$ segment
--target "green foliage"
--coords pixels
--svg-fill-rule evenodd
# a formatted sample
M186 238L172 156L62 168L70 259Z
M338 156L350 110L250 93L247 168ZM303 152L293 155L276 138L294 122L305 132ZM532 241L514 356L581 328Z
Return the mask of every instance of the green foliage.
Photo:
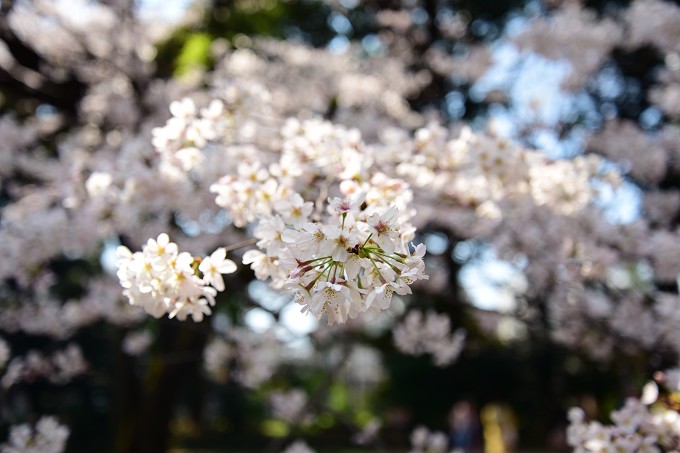
M210 49L212 37L206 33L199 32L189 33L175 61L175 66L174 75L180 77L196 69L208 69L212 67L214 63L210 53Z
M330 408L336 411L345 411L348 407L348 391L347 386L340 383L335 383L331 388L329 393L328 404Z
M331 9L322 2L308 1L255 0L239 0L225 5L206 10L204 19L199 25L180 27L165 40L157 44L157 74L162 77L180 77L196 69L211 70L215 63L211 53L212 43L217 39L226 39L232 46L238 46L245 40L256 36L278 38L299 37L316 46L324 45L332 39L333 33L327 25L327 19Z

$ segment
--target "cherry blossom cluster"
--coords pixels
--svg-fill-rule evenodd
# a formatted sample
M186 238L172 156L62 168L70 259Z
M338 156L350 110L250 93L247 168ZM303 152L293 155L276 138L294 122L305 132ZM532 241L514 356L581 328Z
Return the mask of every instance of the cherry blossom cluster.
M436 431L431 431L423 425L418 425L411 433L410 438L411 448L408 453L460 453L463 451L457 449L449 450L449 441L448 437L444 432ZM379 440L378 434L383 424L377 419L373 419L364 426L360 432L356 433L353 437L353 442L359 445L368 445L375 443Z
M223 107L220 101L216 100L207 108L201 110L200 115L193 101L189 98L184 98L180 101L174 101L169 106L172 116L163 127L157 127L152 130L153 137L152 142L155 149L164 156L166 160L176 164L184 170L188 171L194 168L202 158L201 148L205 146L208 140L216 138L217 134L214 120L210 122L210 118L215 118L221 114Z
M276 215L261 222L254 233L261 251L248 252L244 257L244 263L251 263L259 278L267 276L279 278L266 271L265 266L274 259L288 277L282 285L294 293L296 302L302 306L302 311L312 313L318 320L326 313L329 325L345 322L368 310L381 311L389 307L393 294L411 294L410 284L425 278L423 257L426 246L409 247L408 242L412 234L410 229L402 230L397 207L367 206L365 192L354 195L329 199L329 214L323 223L307 220L312 208L311 202L304 202L301 197L294 198L291 206L281 204L278 208L283 215ZM300 217L294 220L286 211Z
M199 109L191 98L186 98L170 103L171 117L164 126L154 128L152 143L157 152L161 154L164 162L172 164L188 172L204 164L206 147L210 144L219 143L229 144L253 140L255 133L262 136L262 129L256 123L267 123L267 118L272 117L269 92L257 83L247 83L242 79L233 79L229 84L225 83L215 89L213 98L207 107Z
M546 205L560 214L571 214L582 209L593 199L595 192L590 182L595 176L612 178L612 172L602 172L600 168L601 160L593 156L579 157L569 161L552 161L539 151L526 149L512 140L492 134L477 133L466 127L461 130L457 137L439 125L431 124L416 132L412 144L413 149L391 147L397 173L418 187L426 187L463 204L477 207L478 215L497 217L503 216L501 201L508 199L516 202L525 200L537 205ZM403 144L403 138L395 137L395 143Z
M311 449L304 441L300 440L296 440L280 453L315 453L315 450Z
M411 355L432 354L434 362L437 366L444 367L454 362L458 357L464 346L466 335L464 331L459 329L454 332L450 332L450 317L430 311L424 317L421 311L410 311L402 323L394 327L393 336L394 344L400 351Z
M229 379L233 379L248 388L255 388L271 378L276 368L282 360L280 344L272 331L268 331L262 334L257 334L245 328L233 327L226 334L226 339L217 337L210 341L205 348L203 356L204 362L204 368L211 378L218 382L225 382ZM229 366L236 363L235 367Z
M54 417L44 416L38 420L34 427L24 424L11 427L9 435L8 442L0 445L0 450L3 453L61 453L65 450L68 437L70 433L68 428L58 422Z
M306 408L309 400L307 393L303 390L299 389L292 389L288 391L276 391L271 394L269 398L273 416L278 419L282 420L295 425L301 425L310 423L312 419L310 415L305 413Z
M244 256L244 264L250 264L259 279L270 279L274 287L291 289L304 310L320 318L327 312L329 325L344 322L367 310L381 310L388 307L393 293L408 294L413 281L425 278L423 261L424 247L410 248L408 242L413 239L415 229L407 221L413 214L408 206L413 196L405 182L376 171L368 180L373 161L358 131L334 125L326 121L289 119L281 130L281 151L276 161L267 153L262 153L262 159L241 162L235 175L226 175L210 188L217 194L216 203L226 209L236 225L241 226L257 221L254 233L259 250L248 251ZM321 195L336 184L343 197L328 197L327 215L322 218L324 204ZM301 194L318 194L311 202Z
M65 349L56 351L49 357L37 351L31 350L23 357L15 357L8 363L7 368L0 382L3 388L7 389L18 383L25 381L33 381L37 379L46 379L55 384L65 384L74 378L87 372L89 367L82 354L80 347L75 344L70 344Z
M278 111L295 114L308 111L323 112L334 97L338 102L335 118L341 123L358 128L365 134L371 134L396 124L408 129L421 126L423 122L422 115L410 108L406 99L411 94L416 92L429 82L429 74L424 71L417 73L408 71L403 60L386 55L369 58L355 58L363 52L359 46L354 46L346 53L331 53L295 42L261 39L253 41L252 48L241 48L225 53L217 73L224 78L244 78L255 84L262 84L270 90L272 105Z
M123 340L122 349L126 354L133 356L138 356L144 353L152 343L153 339L149 331L142 329L143 330L134 331L127 334Z
M138 308L123 302L120 296L120 285L108 278L94 278L87 282L86 293L78 300L69 300L63 303L50 294L50 288L55 281L52 275L43 275L35 280L31 290L32 300L19 304L14 304L3 308L3 316L0 320L0 330L12 333L21 332L32 335L44 335L58 339L65 339L70 337L79 329L92 324L100 320L104 320L114 325L127 326L137 323L145 316L144 312Z
M171 160L176 158L184 171L191 171L203 154L211 146L247 146L250 156L238 165L234 174L228 173L210 187L217 194L216 203L226 209L235 225L241 227L257 222L254 232L259 250L246 252L243 263L251 265L259 279L271 278L273 287L292 289L304 311L311 311L318 319L327 312L329 324L346 321L369 309L378 310L388 307L393 293L408 294L413 281L425 278L423 261L424 247L409 247L415 230L407 221L413 214L408 206L412 195L407 185L380 172L370 172L373 160L357 130L344 128L326 121L289 119L280 130L280 136L273 144L245 145L229 131L238 132L247 125L223 124L235 112L248 111L241 102L235 102L232 113L221 99L214 99L208 108L199 112L192 100L186 99L171 105L172 118L163 127L154 129L154 146ZM142 253L132 254L125 248L120 249L119 276L129 299L156 317L167 312L183 320L190 313L197 321L210 312L215 294L205 273L202 280L191 275L189 268L196 265L189 255L178 254L175 258L176 246L166 244L174 253L158 255L158 241L150 240ZM338 188L345 197L329 198L328 216L322 220L324 193ZM176 266L183 266L183 271L177 272Z
M629 348L635 344L649 349L655 345L677 351L680 334L680 318L677 314L677 309L680 299L677 294L661 292L662 291L616 294L614 284L612 290L608 291L589 289L573 284L569 287L565 286L548 299L555 319L559 320L561 326L554 334L556 339L572 346L581 345L592 357L602 360L606 359L615 348ZM627 269L611 267L610 279L616 279L618 274L626 278ZM598 332L588 328L588 323L582 322L583 318L589 319L592 324L600 326ZM644 305L645 297L653 297L653 303L648 306ZM566 300L568 304L562 303Z
M412 447L409 453L445 453L449 452L449 444L447 435L442 432L433 432L422 426L418 426L411 434L410 438ZM451 453L456 453L456 451L452 449Z
M529 26L513 39L514 43L521 48L528 48L553 60L568 60L573 68L571 73L565 84L568 88L575 89L581 88L587 81L589 76L597 71L612 49L620 43L624 34L621 25L606 17L601 19L591 10L583 8L580 4L570 4L559 9L549 17L539 17L534 19ZM585 53L582 49L589 49Z
M569 412L570 425L567 431L567 442L573 447L575 452L608 452L612 451L630 453L677 453L680 449L680 415L675 400L660 394L657 384L651 380L644 388L640 398L628 398L623 407L611 413L612 425L604 425L596 421L589 422L585 421L585 412L579 408L572 408ZM677 383L666 380L664 384L673 395L677 396L677 388L669 387ZM675 370L668 370L671 375Z
M210 306L214 306L216 293L225 289L222 274L235 273L236 267L234 262L226 258L226 250L220 247L209 256L199 260L186 252L179 252L177 244L170 242L168 235L162 232L157 239L150 239L140 252L133 253L125 246L117 247L118 261L118 276L131 305L140 305L147 313L158 318L168 313L171 318L175 317L184 321L190 314L194 321L201 321L205 315L211 314Z
M360 431L356 433L352 436L352 442L359 445L368 445L376 441L379 432L382 427L382 422L376 418L372 418L366 425L362 427Z
M210 187L210 191L217 194L215 203L227 210L235 225L242 227L274 212L276 204L285 202L296 195L318 192L323 186L333 183L336 179L368 178L371 161L363 150L364 145L357 129L350 129L319 119L301 120L289 118L279 131L278 144L272 149L261 149L249 147L235 173L225 175ZM292 220L301 220L299 215Z
M291 194L291 188L277 177L280 170L284 178L300 176L301 170L297 165L285 163L279 168L273 165L265 169L259 161L250 162L246 161L239 164L236 175L225 175L216 183L211 186L211 191L217 194L216 201L217 205L227 208L232 219L237 226L244 226L248 223L255 221L259 216L266 216L271 214L275 203L282 201Z
M667 389L672 392L680 393L680 366L675 368L669 369L664 372L664 384Z

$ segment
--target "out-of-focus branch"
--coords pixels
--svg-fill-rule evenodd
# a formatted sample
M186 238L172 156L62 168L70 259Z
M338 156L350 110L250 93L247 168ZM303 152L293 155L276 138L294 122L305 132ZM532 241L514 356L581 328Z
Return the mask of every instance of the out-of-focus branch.
M57 108L62 110L71 115L76 115L78 101L84 93L86 86L78 81L74 80L69 80L59 84L54 84L50 82L45 82L41 84L40 88L31 87L22 81L21 78L0 66L0 91L4 91L21 98L32 98L52 105Z
M14 6L14 2L10 0L4 0L0 9L0 38L6 45L9 52L19 64L25 67L39 72L42 66L45 62L43 58L33 49L21 40L12 29L9 23L9 16Z
M10 26L9 17L14 5L13 1L4 0L0 8L0 38L5 44L8 51L18 65L41 74L43 76L39 87L30 87L21 79L20 75L7 68L0 67L0 90L9 92L20 97L25 97L48 103L70 115L75 116L80 99L84 96L87 86L72 71L68 71L68 77L63 81L56 81L48 78L49 71L45 71L51 65L39 53L20 38Z

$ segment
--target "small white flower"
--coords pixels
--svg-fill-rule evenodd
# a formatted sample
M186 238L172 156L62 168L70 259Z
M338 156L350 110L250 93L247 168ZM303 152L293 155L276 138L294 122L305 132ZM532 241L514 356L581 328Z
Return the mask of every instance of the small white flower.
M350 197L341 198L337 197L328 199L329 205L329 209L332 213L340 215L344 213L350 213L358 214L361 206L366 201L366 192L363 191Z
M281 215L286 223L292 225L297 225L306 222L313 210L313 203L309 202L305 202L303 198L298 193L294 193L291 197L277 201L274 205L275 210Z
M393 253L395 249L394 241L399 238L398 227L398 211L395 205L383 213L376 213L370 216L367 220L370 231L373 235L371 239L380 246L383 250L389 254Z
M225 288L222 274L229 274L233 273L237 270L237 266L232 260L226 259L226 252L225 248L217 248L210 256L203 259L199 266L199 270L203 273L203 280L205 284L209 284L219 291L224 291Z

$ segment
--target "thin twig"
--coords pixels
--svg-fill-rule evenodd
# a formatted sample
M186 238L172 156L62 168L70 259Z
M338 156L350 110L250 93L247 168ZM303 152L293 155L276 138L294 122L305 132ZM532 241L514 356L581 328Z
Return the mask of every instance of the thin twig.
M234 250L251 245L254 245L257 241L257 239L249 239L247 240L241 241L231 245L224 247L224 249L228 252Z

